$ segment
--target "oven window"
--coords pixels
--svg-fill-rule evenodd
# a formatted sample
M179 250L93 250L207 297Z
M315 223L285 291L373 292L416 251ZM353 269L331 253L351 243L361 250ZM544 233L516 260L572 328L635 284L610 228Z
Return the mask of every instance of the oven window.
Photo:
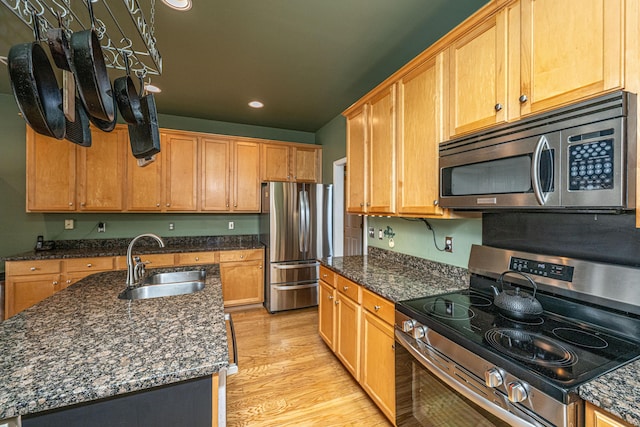
M470 426L481 427L509 427L509 424L496 417L465 398L431 374L429 370L420 365L401 345L396 345L396 426L449 427L466 427Z

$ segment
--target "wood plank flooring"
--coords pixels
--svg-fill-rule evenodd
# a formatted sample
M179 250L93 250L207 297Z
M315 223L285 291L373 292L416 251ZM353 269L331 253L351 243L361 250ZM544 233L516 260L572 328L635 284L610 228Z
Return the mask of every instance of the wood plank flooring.
M318 335L318 316L317 307L274 314L270 314L263 308L232 312L236 332L239 357L239 372L227 379L227 425L231 427L248 426L382 426L387 427L391 425L353 378L344 368Z

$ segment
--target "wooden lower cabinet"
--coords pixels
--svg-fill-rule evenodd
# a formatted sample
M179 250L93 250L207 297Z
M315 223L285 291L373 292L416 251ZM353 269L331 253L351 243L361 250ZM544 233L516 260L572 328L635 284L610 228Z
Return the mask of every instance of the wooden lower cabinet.
M319 324L319 333L322 338L389 420L395 425L395 353L394 324L395 308L394 303L331 271L321 265L320 272Z
M585 427L631 427L631 424L628 423L611 414L610 414L590 403L586 401L585 406Z
M252 249L254 250L224 251L220 253L220 277L222 284L223 298L225 307L228 307L251 304L262 304L264 301L264 273L263 269L264 257L264 249Z

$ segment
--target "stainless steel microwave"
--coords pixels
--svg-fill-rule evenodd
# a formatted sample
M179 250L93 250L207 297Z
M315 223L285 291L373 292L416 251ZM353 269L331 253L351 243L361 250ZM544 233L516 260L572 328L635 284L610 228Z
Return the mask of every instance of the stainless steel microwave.
M439 147L440 190L439 205L445 208L470 209L539 209L618 210L635 209L636 151L636 97L631 93L619 91L573 105L503 125L481 133L441 143Z

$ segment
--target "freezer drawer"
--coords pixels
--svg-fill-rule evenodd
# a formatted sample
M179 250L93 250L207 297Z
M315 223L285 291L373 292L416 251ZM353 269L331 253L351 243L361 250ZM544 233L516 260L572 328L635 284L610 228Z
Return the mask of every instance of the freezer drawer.
M317 282L319 278L319 262L315 261L309 262L270 263L270 284L277 284L303 282Z
M268 309L271 312L315 306L318 304L318 283L293 284L279 285L271 284L269 291L270 295Z

